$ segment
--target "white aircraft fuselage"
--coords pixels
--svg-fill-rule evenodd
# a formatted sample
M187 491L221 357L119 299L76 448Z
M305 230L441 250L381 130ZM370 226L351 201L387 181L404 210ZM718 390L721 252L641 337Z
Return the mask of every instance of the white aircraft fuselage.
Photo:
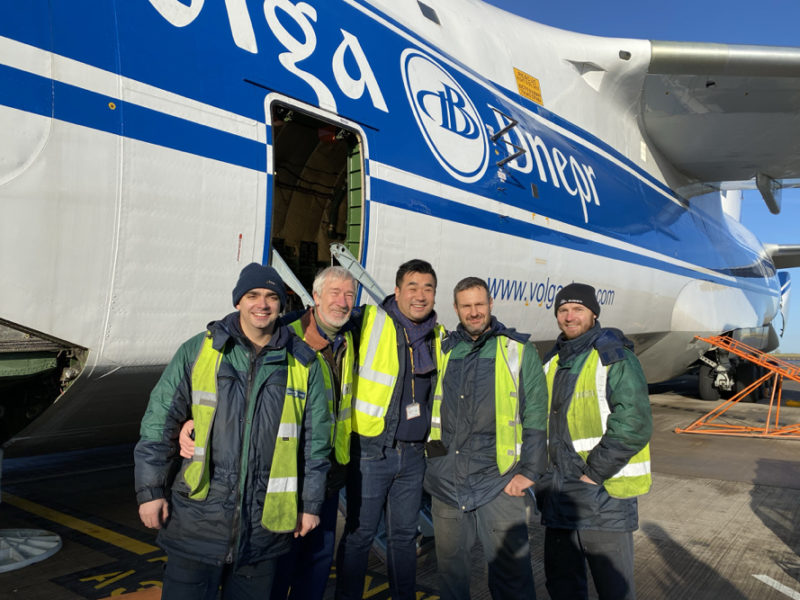
M252 261L266 263L274 246L307 284L317 267L330 262L329 242L342 240L384 289L393 289L396 266L412 257L430 261L439 273L438 319L451 329L458 323L450 304L453 284L471 274L488 280L497 317L547 347L558 334L552 305L558 288L576 280L597 288L603 326L619 327L634 340L649 381L664 380L685 370L706 350L693 336L745 331L763 347L775 346L768 327L779 310L781 290L775 268L757 239L721 208L718 192L687 199L696 180L662 154L645 133L640 102L651 59L650 41L605 39L553 29L472 0L449 1L273 0L133 0L98 2L28 0L0 4L0 230L0 322L15 345L14 361L31 357L26 340L44 344L43 361L26 377L56 368L56 393L46 402L19 396L29 414L22 430L6 432L8 452L129 440L142 415L150 387L181 342L232 310L229 293L241 268Z

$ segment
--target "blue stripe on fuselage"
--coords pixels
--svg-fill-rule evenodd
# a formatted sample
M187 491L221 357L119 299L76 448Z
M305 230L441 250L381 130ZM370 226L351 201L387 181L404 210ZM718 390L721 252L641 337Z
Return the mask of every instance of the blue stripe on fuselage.
M52 117L53 85L52 80L34 75L23 71L0 64L0 104L28 112L48 117Z
M239 166L264 172L266 168L265 144L141 106L6 66L0 64L0 103L21 110L106 132L138 140ZM114 103L113 110L108 103Z
M57 119L118 135L123 131L126 137L264 172L266 168L265 144L250 140L136 105L15 69L0 65L0 103L45 116L50 116L51 110ZM463 224L552 245L591 253L684 276L712 280L724 285L731 285L731 281L700 274L686 268L600 243L569 235L420 192L415 192L415 199L409 196L410 189L372 178L373 201ZM53 91L56 99L54 110L46 100L53 97ZM116 110L109 109L108 102L116 102ZM718 269L721 274L729 274L730 270ZM754 287L740 282L739 287ZM119 122L123 114L124 128Z
M380 198L380 203L399 208L423 213L432 217L492 231L549 245L588 253L636 265L655 269L694 279L701 279L728 286L732 286L759 293L764 293L764 286L754 285L750 277L736 277L736 283L724 278L698 272L691 269L608 245L551 229L445 199L440 197L409 189L392 183L373 179L372 184L374 198ZM721 276L730 274L718 270ZM753 276L759 278L763 276L754 272Z

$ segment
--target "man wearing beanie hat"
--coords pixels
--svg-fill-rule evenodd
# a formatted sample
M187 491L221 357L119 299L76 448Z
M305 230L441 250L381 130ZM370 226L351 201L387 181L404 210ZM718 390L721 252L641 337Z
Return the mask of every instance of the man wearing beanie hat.
M307 536L294 538L290 552L279 558L270 597L286 600L322 600L328 580L334 553L340 490L344 487L350 455L352 382L355 356L353 337L354 321L351 317L358 283L348 270L340 266L328 266L317 274L313 282L312 292L314 305L305 310L283 316L283 321L317 353L317 359L331 375L326 382L328 389L329 411L334 417L334 448L330 456L331 467L327 474L326 497L321 509L319 525ZM182 457L191 458L194 452L194 442L190 437L194 424L190 419L182 428L179 439Z
M534 488L545 528L545 566L546 586L552 600L588 599L586 563L588 563L599 599L635 599L633 570L633 531L638 528L637 496L648 491L651 483L649 450L652 422L647 385L640 363L632 351L633 345L618 329L602 328L598 321L600 307L593 286L574 282L561 289L556 296L555 313L561 334L544 360L550 406L548 426L548 469Z
M313 350L277 320L287 297L282 279L273 268L253 263L243 268L231 297L237 311L209 324L206 330L182 344L153 390L141 427L141 438L135 449L135 479L140 518L147 527L159 529L157 540L168 556L161 596L165 599L215 599L220 585L227 598L251 598L270 590L278 557L289 550L292 537L303 536L318 525L329 462L331 427L323 376ZM192 457L176 465L179 429L189 418L195 421L195 449ZM172 480L173 466L181 467Z
M573 283L564 287L557 293L554 305L554 310L557 317L558 315L558 310L561 305L570 303L579 304L586 307L593 313L595 317L599 317L600 313L600 307L596 297L595 289L590 285L579 283Z

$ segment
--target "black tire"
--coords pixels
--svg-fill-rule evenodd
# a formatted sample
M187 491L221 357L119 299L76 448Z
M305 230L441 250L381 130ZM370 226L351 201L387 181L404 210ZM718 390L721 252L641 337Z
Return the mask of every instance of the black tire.
M721 397L720 391L713 385L714 379L714 373L712 368L708 365L702 364L699 369L698 378L698 388L700 399L708 401L718 401Z
M738 394L764 374L759 366L749 362L744 362L737 365L735 373L736 379L733 393ZM762 390L760 385L741 401L750 402L756 402L762 398Z

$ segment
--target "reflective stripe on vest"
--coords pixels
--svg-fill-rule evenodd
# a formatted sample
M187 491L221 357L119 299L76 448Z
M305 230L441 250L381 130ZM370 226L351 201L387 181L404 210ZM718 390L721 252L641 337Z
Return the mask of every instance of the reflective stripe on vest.
M351 412L353 382L354 352L352 333L348 330L344 333L345 343L345 352L342 362L340 377L341 387L338 409L335 405L335 397L333 389L334 381L330 372L330 367L321 352L317 352L317 358L322 370L330 415L333 425L331 438L337 463L341 465L349 464L350 457L350 446L352 426L352 410ZM304 338L301 320L299 319L290 324L298 337Z
M207 332L192 368L191 377L192 401L192 417L194 421L195 439L195 447L191 462L184 473L184 479L190 490L189 497L196 500L204 500L208 495L210 470L208 467L209 457L206 451L217 405L217 383L216 376L223 354L213 349L213 341L211 332Z
M396 329L393 321L382 308L370 305L364 309L354 398L352 402L352 429L358 434L369 437L374 437L382 433L385 425L385 414L390 402L399 371Z
M298 463L299 437L306 400L309 369L297 361L291 354L287 353L287 381L280 423L277 434L262 515L262 526L274 532L291 532L296 528L298 511ZM192 415L195 431L195 453L183 476L190 489L189 497L195 500L203 500L207 497L210 485L209 476L209 455L207 451L217 404L217 374L223 354L212 347L212 335L208 331L192 369L191 377L192 391Z
M500 475L505 474L519 462L522 445L522 426L519 410L519 376L521 368L524 344L505 337L505 343L498 337L496 341L495 366L495 389L496 459ZM434 393L430 440L441 440L441 408L443 397L443 382L447 366L449 362L450 352L447 352L443 357L441 370Z
M298 361L291 354L287 353L288 368L286 389L280 423L274 449L261 522L266 529L276 532L290 532L296 529L299 508L298 499L298 462L299 440L307 396L309 369Z
M352 403L352 430L362 436L373 437L380 435L384 430L386 412L390 403L399 374L397 332L394 322L382 308L369 304L364 309L358 357L358 367L355 379L355 392ZM441 370L441 345L445 332L444 327L437 324L434 328L434 355L437 365L437 371Z
M577 379L567 415L567 422L574 449L584 461L600 441L607 428L607 420L611 413L607 395L607 378L608 368L599 359L599 353L593 348L582 367ZM643 449L633 456L621 470L602 484L610 496L618 498L627 498L643 494L650 490L651 480L649 442ZM545 365L548 390L548 413L551 405L555 375L558 368L558 354Z

